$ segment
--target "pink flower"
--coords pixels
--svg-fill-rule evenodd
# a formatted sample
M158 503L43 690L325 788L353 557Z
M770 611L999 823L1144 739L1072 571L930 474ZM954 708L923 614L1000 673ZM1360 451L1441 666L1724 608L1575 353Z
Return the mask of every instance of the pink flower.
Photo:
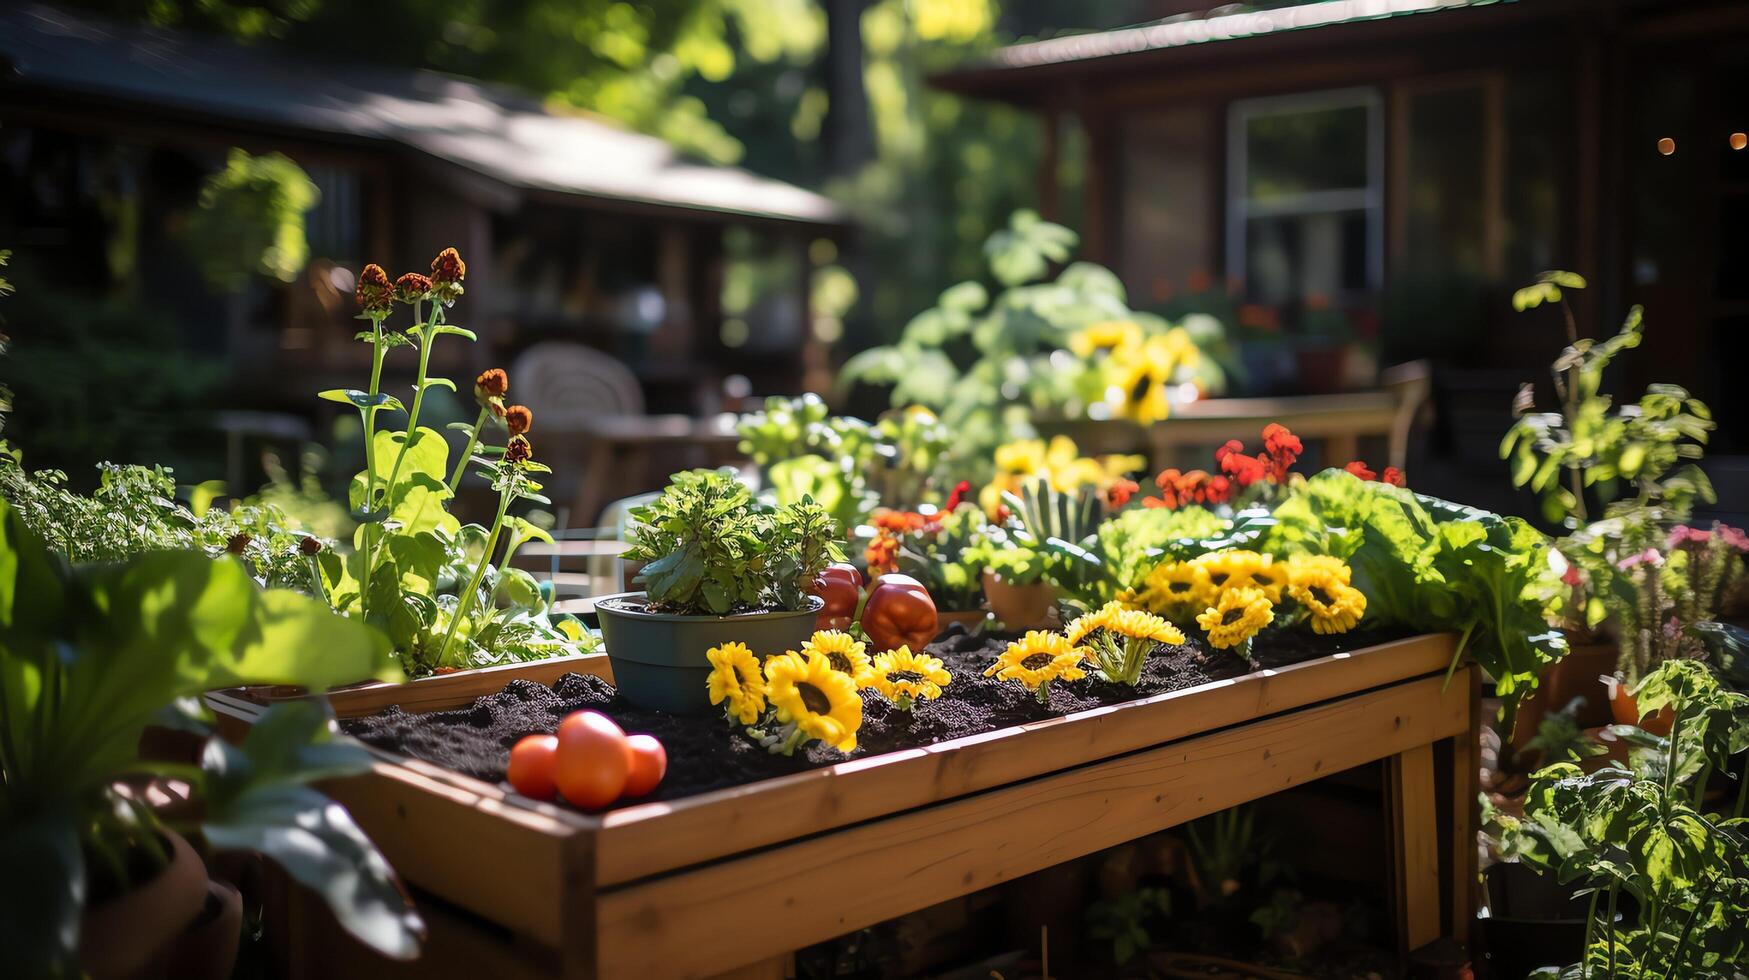
M1749 552L1749 537L1742 529L1715 522L1714 529L1720 540L1741 552Z
M1570 587L1577 587L1581 585L1583 581L1581 571L1577 565L1569 564L1561 577L1563 583Z
M1619 569L1626 571L1644 564L1648 564L1654 567L1661 567L1664 562L1663 556L1654 548L1647 548L1642 552L1626 557L1617 563Z
M1692 528L1685 525L1678 525L1671 530L1667 540L1667 548L1674 549L1686 544L1693 544L1704 545L1713 537L1710 532L1702 529Z

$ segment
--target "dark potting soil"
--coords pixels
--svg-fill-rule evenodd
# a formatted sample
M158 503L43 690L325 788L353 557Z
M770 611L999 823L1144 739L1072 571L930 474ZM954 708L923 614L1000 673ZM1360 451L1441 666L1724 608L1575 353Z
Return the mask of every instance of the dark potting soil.
M401 753L487 781L502 780L511 746L524 735L553 732L566 714L591 708L609 716L628 732L653 734L665 747L670 765L656 793L620 805L683 797L845 761L845 755L815 742L791 757L771 754L715 711L686 717L638 707L622 699L610 684L594 676L566 674L551 687L525 680L513 680L499 693L478 698L470 707L411 715L397 707L340 723L345 732L373 746ZM941 699L918 704L912 714L898 711L872 692L864 692L864 716L853 758L920 746L1169 692L1384 642L1403 636L1372 631L1333 636L1293 633L1267 634L1255 643L1250 664L1223 651L1209 651L1197 641L1162 648L1147 659L1140 682L1133 687L1091 680L1052 685L1048 707L1018 684L982 676L1015 634L972 635L956 623L927 647L929 653L940 658L954 678Z

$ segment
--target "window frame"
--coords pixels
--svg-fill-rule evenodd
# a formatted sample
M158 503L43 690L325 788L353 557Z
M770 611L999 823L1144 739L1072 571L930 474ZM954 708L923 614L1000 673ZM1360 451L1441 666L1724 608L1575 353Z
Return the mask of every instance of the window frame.
M1279 217L1363 210L1366 224L1366 289L1380 291L1384 284L1385 252L1386 147L1383 91L1375 86L1359 86L1235 100L1228 105L1227 117L1226 210L1226 273L1242 282L1249 280L1246 256L1248 220L1257 217ZM1367 180L1365 188L1303 192L1288 199L1255 206L1248 200L1248 123L1253 118L1299 111L1312 111L1358 107L1366 109L1366 160Z

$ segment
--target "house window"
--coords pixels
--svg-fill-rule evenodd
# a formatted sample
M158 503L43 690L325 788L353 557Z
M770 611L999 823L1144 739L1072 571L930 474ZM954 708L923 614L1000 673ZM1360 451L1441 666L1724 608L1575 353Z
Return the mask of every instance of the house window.
M1293 304L1313 295L1338 302L1378 288L1382 282L1383 151L1380 95L1367 88L1237 101L1230 106L1228 144L1227 269L1244 284L1248 300L1273 305Z

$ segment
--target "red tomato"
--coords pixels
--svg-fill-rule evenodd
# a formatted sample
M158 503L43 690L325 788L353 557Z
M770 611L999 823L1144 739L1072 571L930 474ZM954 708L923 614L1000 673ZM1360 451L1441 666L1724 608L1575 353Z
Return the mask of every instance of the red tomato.
M521 738L511 749L506 778L517 792L534 799L549 800L555 795L555 758L559 740L553 735L534 734Z
M624 791L631 765L631 755L624 732L611 720L596 711L573 712L561 722L557 732L557 760L554 780L560 793L572 804L587 809L602 809L617 800Z
M627 744L631 754L631 767L623 792L627 797L642 797L655 790L665 775L667 764L666 751L661 742L651 735L639 734L627 737Z

